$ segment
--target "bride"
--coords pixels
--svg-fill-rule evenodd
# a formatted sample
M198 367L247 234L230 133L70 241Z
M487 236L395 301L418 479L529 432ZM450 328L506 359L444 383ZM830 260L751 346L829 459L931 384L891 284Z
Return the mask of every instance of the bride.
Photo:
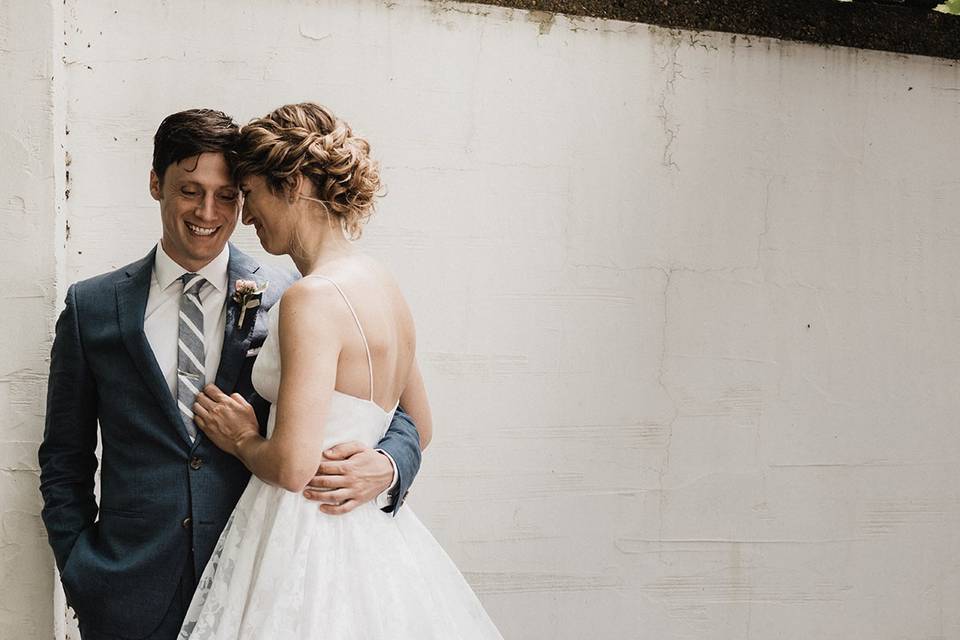
M260 437L253 409L238 394L228 396L209 384L194 405L196 423L217 446L240 459L254 474L233 513L203 574L180 633L181 639L409 639L498 639L502 638L454 564L407 506L392 517L368 502L334 516L322 512L303 495L325 448L354 439L374 446L385 432L399 403L417 424L422 449L431 441L430 407L416 362L414 322L401 292L386 268L355 250L343 231L355 239L372 211L380 180L366 140L353 135L350 126L320 105L305 103L284 106L242 128L234 172L244 196L242 222L253 225L266 252L290 255L303 278L289 288L268 314L269 333L251 374L257 393L272 402L266 438ZM331 489L328 497L338 502L338 489Z

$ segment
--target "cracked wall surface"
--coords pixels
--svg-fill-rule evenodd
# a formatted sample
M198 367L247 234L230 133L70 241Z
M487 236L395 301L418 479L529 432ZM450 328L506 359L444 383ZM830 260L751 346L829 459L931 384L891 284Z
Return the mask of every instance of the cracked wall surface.
M0 267L4 313L0 315L0 333L5 337L0 369L0 601L0 638L21 638L25 640L47 640L54 636L54 573L44 530L39 516L41 503L38 489L37 446L42 435L47 366L57 288L57 253L62 251L62 236L56 228L59 212L56 135L58 84L61 80L56 41L60 39L57 2L11 1L0 3L0 62L7 89L0 93Z
M646 638L948 638L960 635L958 546L960 437L956 432L960 318L960 229L954 143L960 128L956 62L449 2L399 2L143 3L68 0L63 6L65 89L35 125L3 144L30 149L55 111L65 120L63 185L13 189L4 216L48 204L68 189L63 226L32 215L27 240L2 235L4 245L38 247L58 259L45 270L67 283L141 258L160 235L158 211L147 190L152 135L163 115L188 107L212 105L243 121L285 102L309 99L328 104L370 140L389 188L361 243L390 266L404 286L418 323L421 363L434 405L436 434L409 502L456 561L507 638L564 640ZM2 432L5 466L33 466L50 319L60 300L49 288L10 325L42 317L45 323L0 388L10 416ZM35 470L13 471L0 487L21 505L4 510L3 542L37 537ZM52 559L40 551L15 561L45 577L36 588L51 591ZM254 235L242 227L235 242L266 261ZM32 620L50 616L49 600L32 599ZM56 251L60 226L69 229L65 255ZM0 625L20 614L0 612Z

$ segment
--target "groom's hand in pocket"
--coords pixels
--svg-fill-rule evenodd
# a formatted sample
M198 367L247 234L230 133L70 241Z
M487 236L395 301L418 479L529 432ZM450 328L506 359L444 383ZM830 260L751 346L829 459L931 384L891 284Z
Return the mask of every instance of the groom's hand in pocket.
M376 450L359 442L347 442L335 446L324 451L324 459L319 466L316 476L309 482L303 494L306 498L318 502L320 511L332 515L339 515L351 511L360 505L374 499L389 487L393 479L393 467L388 457Z

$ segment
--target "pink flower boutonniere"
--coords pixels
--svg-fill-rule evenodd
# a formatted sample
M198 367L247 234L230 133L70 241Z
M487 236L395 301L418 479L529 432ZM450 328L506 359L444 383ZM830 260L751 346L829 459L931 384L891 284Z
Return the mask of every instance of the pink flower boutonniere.
M267 289L269 283L258 284L256 281L240 279L235 282L235 291L231 299L240 306L240 312L238 316L236 327L239 328L243 325L245 314L248 309L255 309L260 306L263 292Z

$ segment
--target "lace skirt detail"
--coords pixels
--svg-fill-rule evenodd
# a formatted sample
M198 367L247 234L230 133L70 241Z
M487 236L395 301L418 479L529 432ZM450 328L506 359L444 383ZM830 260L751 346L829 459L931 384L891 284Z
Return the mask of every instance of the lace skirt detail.
M253 477L228 522L202 576L179 636L180 640L387 640L503 640L456 566L407 505L394 518L368 503L343 516L328 516L302 496L266 484Z

